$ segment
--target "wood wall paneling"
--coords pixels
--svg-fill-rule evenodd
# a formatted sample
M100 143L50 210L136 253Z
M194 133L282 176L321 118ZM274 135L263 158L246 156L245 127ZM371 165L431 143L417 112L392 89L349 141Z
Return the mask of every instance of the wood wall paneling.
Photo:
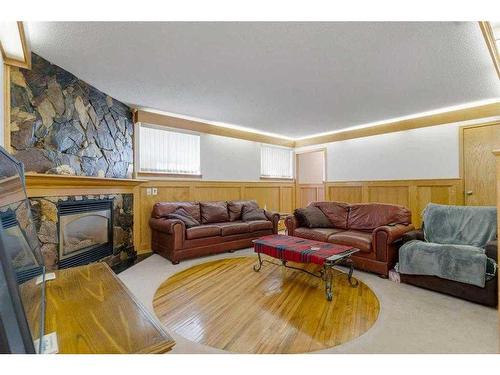
M409 185L403 186L368 186L368 202L376 202L399 205L407 207L409 206L409 191L410 187Z
M350 203L360 203L375 202L402 205L409 208L412 212L412 221L416 227L421 227L421 214L426 205L431 202L441 204L446 204L459 205L463 204L463 181L460 179L437 179L433 180L407 180L373 181L335 182L327 183L327 199L333 201L338 201Z
M324 184L297 184L296 191L296 207L304 207L308 206L311 202L320 201L325 201L325 189Z
M292 186L281 186L280 189L280 195L281 193L280 200L281 198L280 205L280 212L285 213L292 213L295 207L294 202L294 187Z
M362 186L358 186L354 184L351 186L341 186L331 185L327 183L327 196L330 200L332 196L336 200L341 202L352 203L357 203L363 201L362 196Z

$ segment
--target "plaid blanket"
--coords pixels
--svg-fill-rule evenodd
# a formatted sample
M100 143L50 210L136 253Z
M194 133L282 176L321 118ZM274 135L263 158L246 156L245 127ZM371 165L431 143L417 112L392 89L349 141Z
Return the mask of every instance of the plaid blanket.
M302 263L313 263L319 265L323 265L326 259L331 256L340 254L352 249L354 247L316 241L283 235L269 235L260 238L254 241L254 252L264 254L277 259ZM316 247L320 249L312 250L311 247Z

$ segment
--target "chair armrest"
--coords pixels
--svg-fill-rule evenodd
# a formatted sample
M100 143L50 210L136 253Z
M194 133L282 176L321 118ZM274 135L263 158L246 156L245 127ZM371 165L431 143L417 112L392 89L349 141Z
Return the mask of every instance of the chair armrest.
M425 240L424 235L424 233L422 229L416 229L418 230L413 230L405 233L401 238L401 240L402 244L414 240L419 240L423 241Z
M273 233L276 234L278 233L278 223L280 219L280 214L277 212L272 211L264 210L265 215L269 221L271 221L273 224Z
M291 236L293 236L295 229L299 227L299 225L298 221L294 215L290 215L285 218L285 225L287 229L287 234Z
M175 219L154 218L150 218L149 223L151 229L168 234L172 235L179 231L184 233L185 229L185 224L181 220Z
M387 244L391 244L401 239L403 235L409 232L414 230L414 226L412 224L406 225L400 224L395 225L391 226L388 225L379 227L374 230L373 234L374 240L382 231L385 235Z
M485 252L487 256L488 257L493 259L496 261L498 261L498 240L492 240L487 243L485 247Z

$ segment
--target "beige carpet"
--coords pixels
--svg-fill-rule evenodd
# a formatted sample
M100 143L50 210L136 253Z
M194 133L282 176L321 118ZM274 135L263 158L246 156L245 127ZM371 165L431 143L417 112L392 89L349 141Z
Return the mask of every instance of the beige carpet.
M398 284L368 273L355 271L355 275L372 289L379 299L381 306L379 317L373 327L363 335L345 344L317 353L498 353L499 347L498 324L498 314L497 310L404 284ZM155 291L169 276L195 264L224 257L251 255L253 251L249 249L229 254L224 254L182 262L175 266L160 256L154 255L121 273L119 277L134 294L154 315L152 303ZM176 342L173 353L224 353L224 351L194 343L170 332Z

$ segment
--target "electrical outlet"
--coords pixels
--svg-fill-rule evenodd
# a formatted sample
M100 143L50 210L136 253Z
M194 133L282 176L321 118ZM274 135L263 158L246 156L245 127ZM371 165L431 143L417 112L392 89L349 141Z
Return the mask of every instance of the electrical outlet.
M152 188L152 195L157 195L158 193L158 189L156 188Z
M151 188L147 188L146 191L146 192L149 197L152 193L152 189Z

